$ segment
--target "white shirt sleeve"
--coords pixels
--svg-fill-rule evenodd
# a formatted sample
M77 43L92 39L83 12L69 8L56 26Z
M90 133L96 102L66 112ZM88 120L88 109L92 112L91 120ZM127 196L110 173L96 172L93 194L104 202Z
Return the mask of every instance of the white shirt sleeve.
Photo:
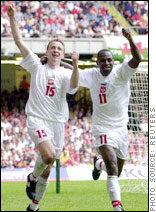
M72 72L73 71L69 69L65 69L65 67L63 73L64 71L64 87L66 92L70 94L75 94L78 89L78 85L77 88L70 88L70 83Z
M136 72L137 68L131 68L128 64L128 63L130 59L131 58L126 58L121 65L118 65L117 71L118 77L119 77L121 81L126 82L128 82L134 73Z
M42 65L40 61L40 58L35 54L31 51L21 62L20 65L29 72L31 73L32 72L38 69L39 68L37 67Z
M92 84L93 76L94 71L93 68L89 68L87 69L82 69L84 70L80 69L79 70L79 86L81 86L85 87L90 88Z

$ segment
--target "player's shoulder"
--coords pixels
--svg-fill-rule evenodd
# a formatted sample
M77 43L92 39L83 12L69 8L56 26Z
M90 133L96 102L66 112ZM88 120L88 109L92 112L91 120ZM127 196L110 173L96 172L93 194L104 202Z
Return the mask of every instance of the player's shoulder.
M64 76L68 76L72 74L72 70L61 66L59 67L55 70L55 72L58 76L59 75L63 77Z
M28 58L33 58L35 60L39 60L39 59L38 55L31 51L29 51L28 55L23 59L26 60Z
M123 71L127 70L131 70L132 69L129 65L128 63L131 58L130 56L128 57L127 57L121 62L123 63L118 64L113 67L113 70L115 74L118 74Z
M118 64L114 65L114 66L112 70L113 75L118 75L123 66L123 63Z
M30 51L26 57L25 57L21 60L20 65L27 70L31 72L38 69L40 65L42 65L40 61L40 59L37 54L36 54L31 51Z
M72 72L72 70L68 68L66 68L62 66L61 66L57 68L58 72L61 73L68 73Z
M92 68L79 69L79 72L82 73L86 74L95 75L99 72L97 68L95 67L90 67Z

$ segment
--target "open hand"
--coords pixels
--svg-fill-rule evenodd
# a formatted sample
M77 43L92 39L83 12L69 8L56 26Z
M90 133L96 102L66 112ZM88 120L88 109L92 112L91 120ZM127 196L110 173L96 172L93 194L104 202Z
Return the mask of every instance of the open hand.
M15 7L12 3L11 5L7 5L6 7L7 9L7 13L9 17L14 16L15 11Z
M130 30L127 28L123 28L122 30L123 36L129 40L133 37L132 36Z

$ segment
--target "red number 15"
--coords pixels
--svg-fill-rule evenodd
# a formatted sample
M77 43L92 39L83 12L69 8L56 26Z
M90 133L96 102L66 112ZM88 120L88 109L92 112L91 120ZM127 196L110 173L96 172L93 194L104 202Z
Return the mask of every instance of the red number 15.
M43 130L38 130L36 131L38 134L39 138L46 137L47 135L45 131Z
M50 97L54 96L55 92L55 87L47 86L46 95L50 96Z

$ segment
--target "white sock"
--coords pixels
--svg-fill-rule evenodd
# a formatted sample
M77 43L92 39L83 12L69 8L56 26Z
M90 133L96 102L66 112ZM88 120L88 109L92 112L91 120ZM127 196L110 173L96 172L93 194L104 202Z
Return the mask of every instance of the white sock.
M31 173L30 176L30 180L33 181L37 181L39 179L32 174L34 173Z
M35 166L33 172L33 176L31 178L32 180L36 180L34 179L37 178L41 175L44 170L48 165L44 163L40 155L37 157L36 163L35 161Z
M40 176L38 177L38 181L36 185L36 191L35 200L37 200L39 202L43 199L44 195L49 183L48 178L44 178Z
M101 159L101 158L97 160L95 164L95 165L98 170L102 170L106 171L106 167L104 162L103 159Z
M39 202L35 200L32 200L32 201L30 205L30 209L34 211L36 211L38 208Z
M118 181L118 177L116 176L107 176L107 188L110 198L111 201L114 208L114 211L121 211L121 195L120 186Z

